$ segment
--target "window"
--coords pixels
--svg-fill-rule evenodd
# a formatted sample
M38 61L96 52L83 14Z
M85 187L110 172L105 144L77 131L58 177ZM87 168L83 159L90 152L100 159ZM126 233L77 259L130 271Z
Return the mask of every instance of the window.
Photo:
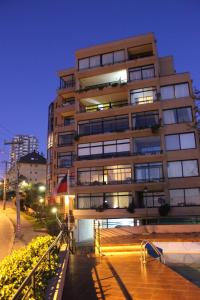
M118 192L116 193L103 193L83 194L79 194L77 195L76 208L79 209L95 209L99 207L110 209L109 208L113 209L116 208L127 208L132 200L132 193L130 192Z
M155 74L154 65L148 65L150 66L145 66L137 68L129 69L129 79L130 81L141 80L147 79L155 77Z
M155 101L157 99L156 94L156 89L151 87L149 88L145 88L141 89L131 90L130 93L131 102L133 105L142 104L151 103Z
M113 63L113 53L106 53L108 54L103 54L102 57L102 65L114 64Z
M161 93L161 99L163 100L176 98L187 97L189 96L189 88L188 83L184 83L182 84L178 84L174 85L166 86L161 87L160 91Z
M200 175L199 174L198 168L198 164L197 160L186 160L184 161L178 161L168 162L168 178L189 177L196 176Z
M194 133L186 133L182 134L178 134L170 135L165 136L166 150L176 150L191 149L196 148L195 137Z
M58 168L63 168L70 167L72 166L73 158L73 153L71 152L66 152L68 153L62 152L58 152L57 157L57 164Z
M74 134L72 133L62 133L58 135L58 146L68 146L73 144L74 138Z
M62 106L68 106L76 104L75 103L75 98L73 97L69 97L71 98L66 98L62 100Z
M85 59L80 59L79 62L79 70L88 69L89 67L89 58L83 58Z
M72 117L64 117L64 126L67 126L75 124L74 123L74 118Z
M89 158L94 159L100 157L108 157L113 156L128 155L130 152L130 140L128 139L123 139L121 140L113 140L109 141L99 142L84 144L79 144L78 147L78 155L79 159L84 159Z
M127 184L131 183L132 174L131 167L130 165L120 165L116 166L99 167L93 168L82 168L78 169L78 184L81 185L92 185L113 184Z
M142 195L139 198L140 202L139 205L141 208L148 207L158 207L162 204L160 202L164 200L165 200L165 196L164 192L159 192L153 191L155 192L148 191L150 192L139 192L139 195Z
M178 123L183 123L192 122L192 112L191 107L181 107L183 108L178 108L174 109L164 110L163 116L164 124L166 125Z
M169 190L170 196L170 205L173 206L193 206L200 205L200 188L188 188L186 189L173 189Z
M135 181L138 182L147 182L162 181L163 179L163 172L162 163L158 162L159 163L153 163L139 164L135 164L134 169L135 167Z
M161 148L160 137L145 137L141 138L134 138L133 141L134 148L133 150L134 154L138 155L153 154L158 154L161 152Z
M76 208L79 209L95 209L101 206L103 206L103 194L99 193L95 193L97 194L79 194L77 195L77 199Z
M97 56L90 57L90 68L92 68L100 66L100 56L99 55Z
M133 129L137 129L135 130L141 129L150 128L154 126L159 124L159 116L158 111L147 111L149 112L145 112L133 114L132 119L133 125Z
M124 50L119 50L121 51L115 51L114 54L114 63L116 63L123 62L125 59L125 54Z
M132 194L127 192L120 192L116 193L105 193L104 199L104 203L105 203L107 208L127 208L132 200Z
M129 128L128 116L126 115L122 116L120 116L104 118L100 119L86 121L82 121L78 123L79 134L80 136L98 134L100 133L124 131Z
M99 55L93 56L86 58L80 59L78 63L79 65L79 70L82 70L96 67L101 66L117 63L122 62L125 60L125 54L124 50L119 50L117 51L116 51Z
M67 76L60 77L60 89L65 88L71 88L75 86L75 79L74 74L69 74L71 75L65 75Z

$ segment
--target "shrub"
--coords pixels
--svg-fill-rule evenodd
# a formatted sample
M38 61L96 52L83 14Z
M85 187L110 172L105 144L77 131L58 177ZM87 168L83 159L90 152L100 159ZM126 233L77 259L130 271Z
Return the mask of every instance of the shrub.
M0 263L0 299L5 300L10 299L16 292L24 280L30 273L37 263L41 257L47 250L53 241L53 237L47 236L43 237L38 237L32 241L29 245L22 249L14 251L11 255L3 259ZM45 260L41 267L41 271L37 278L37 289L39 293L37 295L37 300L44 299L44 292L47 285L48 279L52 277L57 267L58 263L58 256L56 252L52 254L51 261L51 267Z

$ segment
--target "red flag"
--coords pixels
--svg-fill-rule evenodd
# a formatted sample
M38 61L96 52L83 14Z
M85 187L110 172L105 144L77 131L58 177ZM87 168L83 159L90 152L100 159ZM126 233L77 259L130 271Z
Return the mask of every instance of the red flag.
M68 187L68 182L67 184L68 177L66 174L61 181L57 188L57 192L58 194L61 193L65 193L69 192Z

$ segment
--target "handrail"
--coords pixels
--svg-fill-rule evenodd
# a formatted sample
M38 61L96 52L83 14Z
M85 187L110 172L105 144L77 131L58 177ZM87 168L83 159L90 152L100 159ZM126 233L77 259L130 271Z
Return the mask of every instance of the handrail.
M42 262L45 261L45 257L48 261L50 265L50 256L53 249L54 251L54 247L58 245L60 243L61 244L63 240L68 244L68 242L66 238L67 233L65 229L62 229L59 234L53 242L48 249L44 254L39 260L28 276L25 279L21 285L18 289L15 294L11 299L11 300L26 299L26 298L32 290L33 295L35 295L35 294L36 284L35 286L36 276L39 268ZM21 294L25 287L27 286L30 285L24 296Z
M147 244L151 245L151 246L155 252L158 256L160 260L160 262L164 263L165 265L165 259L163 253L160 251L159 250L151 241L147 240L143 240L141 243L141 260L143 264L146 264L147 263L147 259L146 255L147 253L146 248L145 248Z

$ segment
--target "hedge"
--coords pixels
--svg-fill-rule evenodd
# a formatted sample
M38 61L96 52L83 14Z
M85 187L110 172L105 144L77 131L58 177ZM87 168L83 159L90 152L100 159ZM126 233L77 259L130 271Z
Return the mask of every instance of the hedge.
M43 237L38 237L30 242L26 247L19 250L13 251L11 255L4 258L0 263L0 299L4 300L11 299L14 295L24 280L30 273L41 257L47 250L51 244L53 242L54 238L50 236L45 236ZM48 281L55 273L56 269L58 265L58 256L56 250L51 257L51 269L47 262L42 263L41 269L42 271L38 274L37 289L37 300L44 299L44 293L48 283ZM34 299L33 297L28 299Z

